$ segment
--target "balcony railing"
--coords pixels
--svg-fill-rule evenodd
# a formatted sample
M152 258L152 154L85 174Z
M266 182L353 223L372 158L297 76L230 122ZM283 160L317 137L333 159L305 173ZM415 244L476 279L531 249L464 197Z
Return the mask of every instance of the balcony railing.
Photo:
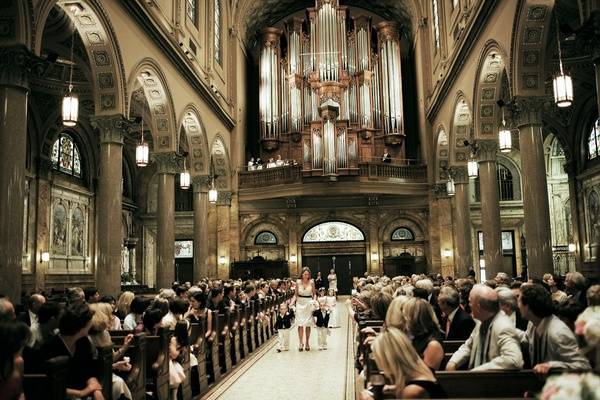
M418 165L412 165L408 163L396 164L377 162L358 162L358 168L339 170L340 180L349 181L385 181L401 183L425 183L427 178L427 173L426 166ZM256 188L275 185L301 183L307 183L315 180L323 170L303 170L301 165L291 165L251 171L241 171L239 174L239 185L240 189Z

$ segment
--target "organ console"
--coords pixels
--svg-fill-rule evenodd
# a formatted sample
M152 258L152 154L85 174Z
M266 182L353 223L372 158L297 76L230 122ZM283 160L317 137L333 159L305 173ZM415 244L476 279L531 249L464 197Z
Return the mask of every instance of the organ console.
M259 84L260 136L264 158L273 157L275 153L300 162L304 173L319 175L337 175L356 168L360 159L369 159L379 156L385 146L391 147L393 158L404 158L405 152L403 142L405 136L404 125L399 27L396 22L384 21L373 26L371 16L359 15L350 18L348 7L338 5L340 0L316 0L315 7L307 9L306 18L292 18L285 22L284 29L269 27L262 30L260 43Z

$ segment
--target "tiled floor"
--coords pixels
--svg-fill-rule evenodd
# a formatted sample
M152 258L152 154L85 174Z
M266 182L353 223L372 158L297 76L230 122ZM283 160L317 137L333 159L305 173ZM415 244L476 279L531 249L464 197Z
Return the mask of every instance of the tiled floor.
M352 394L348 393L347 387L353 387L353 382L348 382L347 377L352 380L352 373L348 374L348 352L352 350L348 344L348 317L344 304L340 301L337 305L340 328L331 329L331 334L328 339L328 349L324 351L317 351L317 337L315 329L311 335L311 352L298 352L298 342L297 329L293 329L290 341L291 350L287 352L277 353L275 349L275 340L268 344L269 349L264 349L264 354L245 371L243 365L239 375L235 370L231 377L223 383L222 387L213 392L207 399L232 400L268 399L289 400L311 399L344 400L351 398Z

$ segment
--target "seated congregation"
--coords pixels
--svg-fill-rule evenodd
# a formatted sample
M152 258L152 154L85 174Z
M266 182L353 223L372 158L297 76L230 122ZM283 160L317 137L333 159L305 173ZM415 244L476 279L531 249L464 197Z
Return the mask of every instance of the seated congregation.
M133 400L155 399L160 400L201 398L239 363L258 349L274 335L276 319L281 304L288 304L293 295L290 280L252 281L236 281L204 280L193 286L189 283L160 290L158 294L135 294L126 290L117 300L110 296L101 297L96 288L72 288L61 293L33 294L26 300L27 308L18 313L8 298L0 298L0 364L0 399L37 399L62 400L66 398L86 399Z
M590 371L599 369L600 284L586 288L586 280L580 273L573 272L566 275L566 293L560 290L552 275L546 274L543 281L512 279L502 272L492 280L477 285L473 276L454 280L450 277L416 275L390 278L371 276L355 280L353 295L346 303L355 322L356 340L356 370L363 389L358 396L363 400L394 398L529 398L543 392L542 398L566 398L560 387L566 382L580 390L567 398L584 398L582 393L596 393L600 384L600 378Z

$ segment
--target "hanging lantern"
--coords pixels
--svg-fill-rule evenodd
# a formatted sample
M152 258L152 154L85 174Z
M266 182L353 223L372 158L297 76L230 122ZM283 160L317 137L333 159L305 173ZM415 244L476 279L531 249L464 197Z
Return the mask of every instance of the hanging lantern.
M78 96L73 93L72 90L73 86L71 84L69 87L69 92L63 97L62 108L62 116L63 124L70 127L75 126L77 122L78 118Z
M571 106L574 98L573 91L573 85L571 77L563 71L561 44L560 46L560 37L558 29L558 20L557 22L557 40L559 60L559 72L553 77L553 83L554 101L557 106L562 108Z
M504 153L510 152L512 149L512 136L511 131L504 126L499 130L499 150Z
M209 190L208 195L209 203L214 204L216 204L218 197L218 193L216 187L215 189L214 181L214 177L212 181L211 187Z
M478 164L474 157L472 155L468 162L467 166L468 174L469 178L476 178L478 175Z
M447 181L446 186L446 191L448 196L454 196L455 194L455 186L454 182L452 178L451 178Z
M553 80L554 98L555 103L557 106L562 108L571 106L574 97L573 94L573 86L571 77L563 72L562 67L562 61L561 64L560 72L556 74Z
M187 170L185 160L184 158L184 168L183 172L180 173L180 188L184 190L185 190L189 189L191 182L190 174Z
M499 148L500 152L506 153L512 151L512 135L510 129L507 129L505 119L504 110L502 107L502 124L499 130Z
M145 167L148 165L149 157L149 148L148 144L144 142L143 120L142 119L141 134L141 139L140 143L136 147L136 165L139 167Z

